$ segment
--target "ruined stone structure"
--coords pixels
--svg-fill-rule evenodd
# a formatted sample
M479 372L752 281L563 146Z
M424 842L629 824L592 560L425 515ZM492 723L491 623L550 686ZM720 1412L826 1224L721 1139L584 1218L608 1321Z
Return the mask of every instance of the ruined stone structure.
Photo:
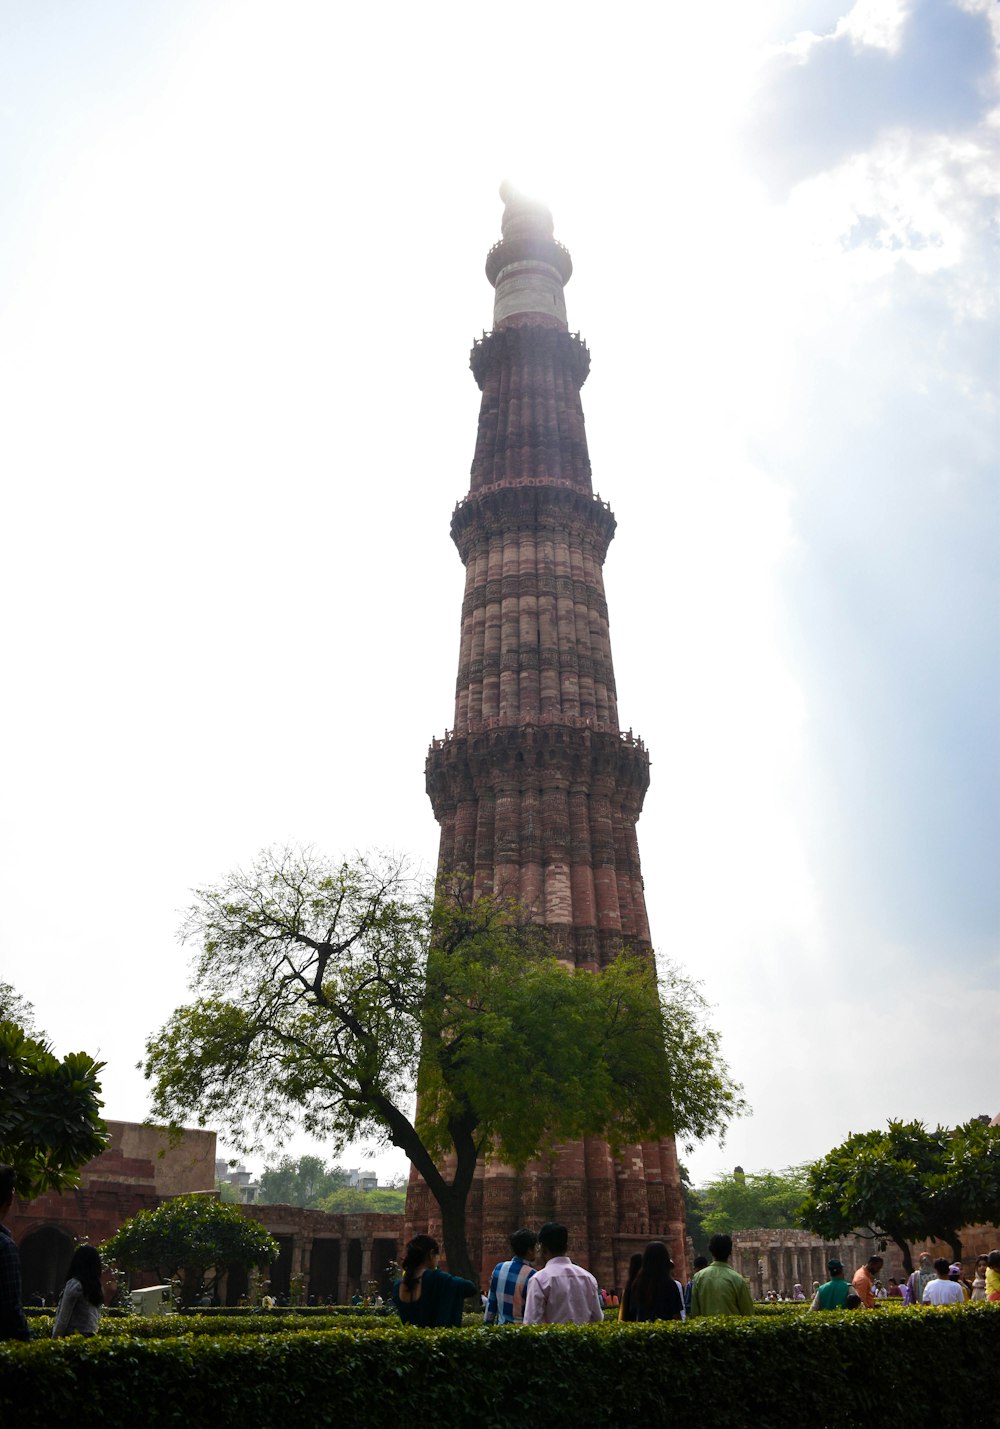
M813 1280L823 1283L828 1277L827 1263L830 1258L840 1258L849 1280L873 1253L881 1254L885 1262L879 1276L886 1286L891 1277L902 1283L907 1274L900 1249L892 1241L878 1242L869 1235L853 1234L829 1241L796 1229L754 1229L733 1233L732 1266L747 1278L755 1299L764 1299L770 1290L789 1297L796 1282L801 1283L808 1293ZM970 1226L962 1229L963 1265L965 1273L972 1276L977 1255L986 1254L1000 1243L1000 1230L995 1226ZM925 1251L933 1258L944 1257L951 1261L953 1252L950 1246L938 1241L911 1242L912 1263L916 1265L920 1254Z
M84 1241L99 1245L139 1210L150 1210L172 1196L193 1192L214 1193L214 1166L216 1135L213 1131L186 1129L173 1141L163 1128L118 1121L108 1121L109 1143L103 1152L81 1168L79 1187L61 1193L49 1192L31 1201L16 1200L8 1224L20 1248L23 1290L26 1304L43 1295L50 1303L61 1291L74 1247ZM134 1283L152 1283L138 1277Z
M841 1260L849 1280L873 1252L873 1241L856 1235L843 1236L835 1240L825 1240L798 1229L755 1229L733 1233L733 1254L730 1264L748 1280L754 1299L763 1300L771 1290L790 1299L796 1283L801 1284L811 1300L812 1282L824 1283L829 1278L828 1261L833 1258ZM884 1268L882 1279L887 1282L889 1275L899 1276L901 1272L893 1263L893 1268ZM886 1252L887 1267L890 1255Z
M426 764L427 788L440 829L440 867L472 876L476 893L516 895L549 930L560 956L582 969L604 966L626 945L640 953L651 951L635 827L649 780L649 759L641 741L620 728L602 569L616 520L593 490L580 393L591 363L586 343L568 329L563 290L573 270L568 251L554 239L550 213L504 186L503 238L487 254L486 273L495 290L494 329L474 343L470 365L483 395L469 493L455 508L450 530L466 570L453 728L432 744ZM616 1162L602 1140L561 1146L550 1161L533 1165L520 1177L498 1163L481 1168L468 1207L473 1259L485 1272L507 1252L510 1230L554 1218L569 1224L572 1253L607 1286L624 1284L629 1256L653 1237L663 1237L673 1249L678 1275L684 1271L683 1215L676 1152L672 1139L630 1147ZM440 1227L435 1202L414 1174L407 1201L407 1231Z
M104 1152L81 1168L79 1187L61 1193L49 1192L31 1201L16 1200L7 1222L20 1249L24 1303L54 1302L62 1288L73 1251L79 1243L100 1244L140 1210L150 1210L177 1195L196 1193L215 1197L216 1132L187 1128L175 1139L162 1127L108 1120L109 1143ZM266 1275L272 1293L346 1304L354 1290L375 1283L384 1297L391 1285L390 1264L397 1258L403 1227L402 1215L334 1214L286 1206L256 1205L243 1207L243 1214L263 1224L278 1240L279 1256ZM249 1286L247 1273L233 1272L222 1281L221 1293L226 1303L236 1305ZM129 1276L133 1288L157 1283L157 1274L139 1270Z
M403 1216L396 1214L371 1214L331 1213L281 1205L253 1205L240 1208L245 1216L262 1224L278 1240L279 1256L266 1274L270 1293L300 1301L312 1296L317 1303L348 1304L354 1291L368 1294L372 1284L385 1299L388 1295L395 1275L390 1269L400 1256ZM220 1290L224 1303L235 1306L248 1287L248 1273L233 1271L227 1276Z

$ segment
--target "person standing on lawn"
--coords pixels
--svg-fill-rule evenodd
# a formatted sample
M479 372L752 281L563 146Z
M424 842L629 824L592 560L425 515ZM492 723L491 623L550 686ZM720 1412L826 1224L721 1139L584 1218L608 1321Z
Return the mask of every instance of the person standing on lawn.
M865 1265L859 1268L853 1277L852 1284L861 1301L862 1306L869 1309L873 1308L875 1303L874 1285L876 1276L884 1264L883 1256L873 1255L868 1260Z
M0 1168L0 1339L31 1339L22 1304L21 1274L19 1253L9 1230L2 1222L11 1209L15 1187L15 1170L10 1166L3 1164Z
M568 1244L568 1229L560 1223L547 1223L541 1227L538 1238L544 1266L528 1282L523 1324L584 1323L599 1323L603 1321L604 1313L596 1280L589 1272L573 1263L566 1253Z
M512 1258L496 1265L493 1270L484 1315L484 1323L519 1324L523 1322L525 1301L528 1283L536 1272L532 1266L537 1244L537 1235L527 1228L515 1232L510 1239Z
M727 1234L716 1234L710 1239L709 1248L713 1263L695 1274L692 1285L690 1317L725 1315L749 1315L753 1313L753 1303L747 1281L728 1264L732 1251L732 1238Z
M845 1280L843 1263L838 1259L830 1259L828 1263L828 1269L831 1279L818 1288L809 1310L834 1310L846 1308L855 1308L861 1303L854 1287Z

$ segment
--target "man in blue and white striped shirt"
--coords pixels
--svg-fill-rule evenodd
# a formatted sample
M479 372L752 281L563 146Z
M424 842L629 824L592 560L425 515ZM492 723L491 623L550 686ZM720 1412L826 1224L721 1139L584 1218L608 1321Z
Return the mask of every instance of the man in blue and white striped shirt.
M520 1229L511 1236L512 1259L496 1264L492 1273L488 1298L484 1316L484 1323L519 1324L523 1322L525 1298L528 1283L535 1271L530 1262L534 1257L537 1241L536 1233L526 1229Z

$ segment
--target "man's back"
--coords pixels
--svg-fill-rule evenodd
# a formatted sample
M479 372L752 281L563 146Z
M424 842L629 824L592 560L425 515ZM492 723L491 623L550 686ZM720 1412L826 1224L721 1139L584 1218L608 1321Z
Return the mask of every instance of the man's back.
M753 1304L748 1285L741 1275L724 1262L716 1261L695 1275L692 1286L690 1316L695 1317L703 1315L753 1314Z
M603 1315L597 1282L589 1272L574 1264L568 1256L554 1256L549 1259L543 1268L535 1272L528 1283L525 1303L524 1324L602 1322Z
M509 1260L498 1264L492 1273L487 1304L484 1319L485 1323L521 1323L524 1315L525 1301L528 1283L536 1272L530 1264L522 1258L516 1255Z
M923 1303L936 1306L964 1303L964 1293L959 1282L941 1278L933 1278L924 1289Z
M852 1288L842 1276L836 1276L820 1287L813 1303L816 1308L824 1310L833 1310L845 1308L848 1297L852 1292Z

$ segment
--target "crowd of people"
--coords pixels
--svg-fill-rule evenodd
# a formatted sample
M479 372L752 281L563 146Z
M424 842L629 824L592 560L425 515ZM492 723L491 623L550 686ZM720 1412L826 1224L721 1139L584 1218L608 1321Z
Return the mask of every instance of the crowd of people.
M481 1292L474 1282L439 1269L439 1245L431 1236L419 1235L409 1243L391 1299L404 1323L428 1327L461 1325L465 1300L479 1296L483 1301L485 1324L543 1324L600 1322L617 1305L620 1321L646 1322L753 1313L754 1306L747 1280L731 1267L732 1239L721 1233L709 1241L711 1260L696 1256L692 1276L684 1285L675 1276L669 1249L660 1239L649 1242L643 1253L633 1254L622 1295L599 1288L594 1277L570 1258L567 1227L549 1222L538 1233L522 1228L511 1236L511 1256L493 1267L488 1293ZM978 1299L1000 1301L1000 1250L977 1258L975 1280L962 1279L960 1265L925 1255L906 1282L899 1282L897 1297L883 1287L879 1275L885 1260L874 1255L847 1281L841 1260L831 1259L828 1264L829 1280L822 1285L814 1281L810 1310L871 1309L880 1298L898 1298L911 1305L945 1306ZM768 1299L807 1300L802 1285L795 1285L791 1297L769 1292Z
M484 1308L485 1324L522 1324L599 1323L617 1302L621 1321L645 1322L679 1320L701 1316L752 1313L753 1306L746 1280L728 1265L733 1245L730 1236L715 1236L710 1243L712 1263L703 1262L686 1286L676 1279L669 1249L660 1239L649 1242L643 1253L634 1253L621 1297L599 1288L596 1278L569 1257L568 1228L550 1221L536 1233L524 1228L511 1235L511 1257L493 1267ZM439 1244L430 1236L418 1235L408 1244L391 1297L404 1323L429 1327L461 1324L464 1302L481 1294L474 1282L439 1269Z

